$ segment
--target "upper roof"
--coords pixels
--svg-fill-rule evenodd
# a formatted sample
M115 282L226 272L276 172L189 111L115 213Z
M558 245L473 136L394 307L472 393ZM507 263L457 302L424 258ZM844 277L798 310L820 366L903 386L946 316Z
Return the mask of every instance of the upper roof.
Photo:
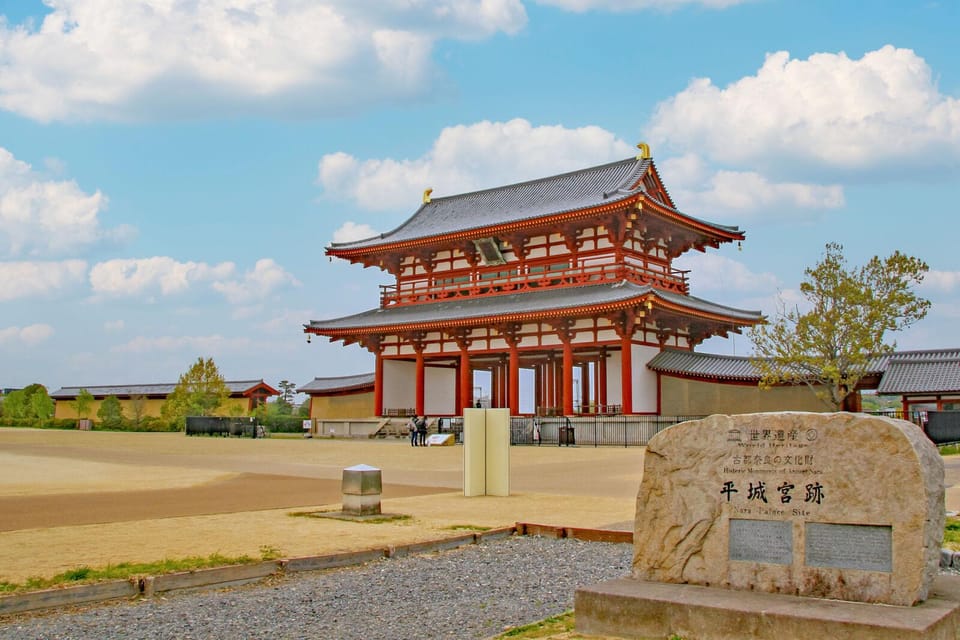
M64 387L50 394L50 398L61 399L75 399L84 388L95 397L144 395L142 396L167 396L173 392L178 383L159 383L157 384L119 385L78 386ZM224 381L231 394L237 394L241 395L250 391L257 387L264 387L270 391L270 395L278 395L277 391L261 380L233 381Z
M384 329L397 330L412 328L471 326L494 317L503 322L519 321L537 316L562 316L578 308L603 306L626 307L646 299L658 301L662 307L710 316L745 325L758 323L762 317L759 311L747 311L717 304L699 298L658 289L650 285L640 285L625 280L616 283L569 287L500 295L466 298L450 301L376 308L357 314L336 319L312 321L305 326L306 332L324 335L341 335L352 332L369 333Z
M343 243L332 243L327 250L331 254L414 241L426 238L463 232L609 205L643 194L654 199L644 186L643 177L653 165L652 159L629 158L611 163L529 181L468 193L435 198L425 203L405 222L394 230L366 239ZM657 203L697 224L726 236L740 234L739 228L711 223L678 213L671 203L656 199Z
M310 382L302 386L297 389L298 393L305 393L317 395L324 392L339 391L344 391L356 389L361 389L374 386L375 378L374 373L367 373L358 375L335 377L316 377Z
M960 349L903 352L891 354L888 358L885 372L878 388L878 394L914 394L960 392Z

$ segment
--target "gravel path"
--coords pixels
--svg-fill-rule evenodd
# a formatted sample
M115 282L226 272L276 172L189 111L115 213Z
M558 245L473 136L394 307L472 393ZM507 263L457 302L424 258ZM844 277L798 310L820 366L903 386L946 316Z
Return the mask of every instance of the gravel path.
M515 537L435 554L377 561L360 567L289 575L276 583L94 607L73 613L55 613L0 621L0 640L101 638L186 639L302 638L384 640L451 638L460 639L489 637L508 627L535 621L571 608L576 587L628 575L633 545L526 537Z

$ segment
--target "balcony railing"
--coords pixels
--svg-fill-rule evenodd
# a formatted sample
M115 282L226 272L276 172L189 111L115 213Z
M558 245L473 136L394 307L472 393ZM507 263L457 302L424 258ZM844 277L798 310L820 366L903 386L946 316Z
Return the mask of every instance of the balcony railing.
M499 274L493 277L485 277L481 274L468 282L431 282L423 280L405 283L399 288L395 285L381 285L381 307L424 303L480 296L509 294L537 290L605 283L626 280L643 285L648 284L657 288L684 294L688 294L687 271L668 269L661 272L623 264L604 264L520 274Z

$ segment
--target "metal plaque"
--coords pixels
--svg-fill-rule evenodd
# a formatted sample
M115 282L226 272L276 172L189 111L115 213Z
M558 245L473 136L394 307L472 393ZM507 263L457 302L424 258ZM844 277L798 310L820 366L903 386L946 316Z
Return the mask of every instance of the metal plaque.
M892 572L892 527L880 525L862 525L819 523L806 523L805 534L805 565L810 566L883 572Z
M786 565L793 564L793 548L792 525L790 521L742 519L729 519L729 560Z

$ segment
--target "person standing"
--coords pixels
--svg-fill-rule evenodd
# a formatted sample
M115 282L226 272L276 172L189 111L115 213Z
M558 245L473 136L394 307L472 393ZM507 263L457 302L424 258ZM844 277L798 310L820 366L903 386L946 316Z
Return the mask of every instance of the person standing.
M408 431L410 436L410 440L411 446L418 446L418 420L417 416L413 416L408 422Z
M417 428L417 432L418 436L419 446L426 446L427 420L425 416L418 417Z

